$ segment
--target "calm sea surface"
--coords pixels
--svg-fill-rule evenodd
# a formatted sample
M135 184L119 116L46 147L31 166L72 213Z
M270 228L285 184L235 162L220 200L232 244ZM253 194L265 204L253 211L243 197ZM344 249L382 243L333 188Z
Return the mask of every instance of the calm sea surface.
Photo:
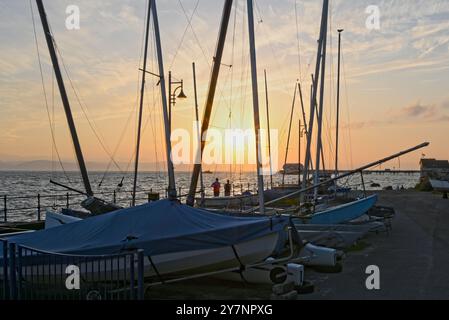
M4 198L6 194L6 211L8 220L28 220L37 217L38 204L40 200L42 218L46 209L55 209L67 206L67 199L70 208L79 208L78 204L84 197L70 191L67 198L67 190L49 183L51 179L78 189L83 190L80 176L78 172L68 172L67 176L60 172L50 172L0 171L0 220L4 220ZM89 177L96 196L113 202L115 190L115 201L124 206L129 206L130 202L132 186L132 174L109 173L105 175L101 172L90 172ZM394 174L377 174L372 173L363 175L367 190L379 190L386 186L410 188L415 186L419 179L419 174L408 174L404 173ZM229 178L233 184L235 193L239 193L243 190L255 190L257 178L254 173L241 173L231 173L204 174L204 181L206 192L210 197L212 191L210 186L217 176L223 184ZM139 174L138 187L138 203L147 202L147 194L151 191L160 193L161 197L165 197L165 191L167 183L167 174L145 172ZM176 175L178 192L183 195L187 193L190 181L191 173L177 172ZM360 175L356 175L348 179L343 179L339 184L362 190ZM297 183L297 176L286 176L286 183ZM282 175L277 174L273 178L275 184L282 182ZM376 189L369 186L373 183L378 183L381 187ZM265 184L269 181L270 177L265 177ZM38 200L37 194L41 194ZM120 182L124 184L120 187Z

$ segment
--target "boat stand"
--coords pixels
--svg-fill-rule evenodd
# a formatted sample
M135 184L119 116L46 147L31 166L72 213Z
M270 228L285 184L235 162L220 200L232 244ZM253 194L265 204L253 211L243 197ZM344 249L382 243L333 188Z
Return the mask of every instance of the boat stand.
M233 247L236 258L240 265L239 267L235 267L209 272L203 273L172 279L164 280L157 270L157 268L152 262L151 264L157 275L158 275L159 281L144 284L144 288L145 292L152 287L184 281L196 279L211 276L217 275L230 272L238 272L241 274L243 271L253 269L259 268L270 265L278 265L287 263L292 261L295 257L293 227L288 227L288 239L290 250L289 255L286 257L275 259L268 259L262 262L254 264L244 265L240 260L237 253Z

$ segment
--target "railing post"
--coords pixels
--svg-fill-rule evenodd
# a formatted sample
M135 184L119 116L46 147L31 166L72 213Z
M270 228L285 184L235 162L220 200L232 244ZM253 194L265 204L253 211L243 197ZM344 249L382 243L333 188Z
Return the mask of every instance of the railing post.
M38 193L37 197L38 205L38 209L37 207L38 211L37 210L38 215L37 220L40 221L41 219L41 203L40 194Z
M8 243L6 240L2 240L3 248L3 267L2 265L3 273L3 300L7 300L9 295L8 280Z
M67 191L66 196L66 208L69 209L69 194Z
M137 275L138 288L137 295L137 299L139 300L143 300L144 298L144 250L140 249L137 253L138 262Z
M130 298L131 300L135 300L135 257L136 259L135 253L133 253L129 255L128 256L130 260L130 283L129 281L130 287Z
M9 279L10 299L15 300L17 300L17 287L16 268L15 264L16 262L16 253L15 248L16 248L14 243L9 243L9 260L8 258L9 266Z
M113 190L113 203L116 204L116 190Z
M4 222L7 222L7 195L4 195Z
M21 262L22 256L22 247L19 245L17 248L17 257L16 261L17 269L17 276L16 280L17 286L16 292L18 301L19 300L21 300L21 294L22 288L21 290L22 278L22 260Z

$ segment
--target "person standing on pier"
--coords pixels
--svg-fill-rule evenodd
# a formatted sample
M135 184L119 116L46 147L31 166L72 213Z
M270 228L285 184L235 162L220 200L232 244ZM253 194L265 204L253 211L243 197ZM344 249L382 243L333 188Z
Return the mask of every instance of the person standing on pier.
M230 197L231 195L231 187L230 180L227 180L227 181L224 187L225 197Z
M218 178L217 177L215 181L211 186L213 189L214 197L219 197L220 195L220 191L221 185Z

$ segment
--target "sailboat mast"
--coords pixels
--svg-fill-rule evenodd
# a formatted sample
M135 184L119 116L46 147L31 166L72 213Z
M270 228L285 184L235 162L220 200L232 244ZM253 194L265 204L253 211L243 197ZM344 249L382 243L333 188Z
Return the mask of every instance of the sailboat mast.
M305 161L305 167L308 168L311 164L311 147L313 132L313 128L315 113L315 106L317 99L317 94L318 80L320 69L322 53L323 42L325 30L328 27L324 20L327 20L327 15L329 0L323 0L323 7L321 21L320 32L320 36L318 42L318 47L316 61L315 76L313 80L312 94L311 99L310 114L308 130L307 143ZM308 170L305 170L303 176L302 187L305 189L308 178Z
M260 128L259 105L258 93L257 70L256 54L255 41L254 24L253 5L253 0L247 0L248 20L249 38L251 69L252 85L253 101L254 121L254 125L256 145L257 174L258 178L258 193L259 197L260 213L263 214L265 213L264 201L264 185L262 171L262 164L261 141Z
M227 30L232 9L233 0L226 0L224 5L223 12L215 55L214 56L212 70L207 97L202 120L201 133L200 156L203 152L205 147L205 142L203 139L209 127L210 118L212 113L212 108L220 70ZM186 203L192 207L194 203L198 180L201 170L201 162L196 164L195 162Z
M195 62L192 63L193 79L194 90L195 108L195 113L197 129L198 142L198 146L200 145L201 141L201 136L199 121L199 109L198 105L197 88L196 73L196 69ZM202 201L204 199L205 195L204 184L202 168L201 161L201 156L200 154L200 158L195 160L200 161L200 189Z
M303 97L301 83L298 82L298 88L300 96L300 100L302 115L304 126L305 132L307 132L307 128L306 119L305 110L304 106Z
M268 140L268 146L269 158L270 164L269 162L270 168L270 183L272 189L273 187L273 174L272 167L271 148L271 139L270 122L269 105L268 92L267 77L266 70L264 70L265 93L266 105L267 120Z
M336 121L336 135L335 166L335 176L339 175L338 174L338 165L339 137L339 124L340 102L340 77L341 55L341 34L344 30L339 28L338 33L338 65L337 86L337 100Z
M154 30L155 34L156 49L159 71L161 96L165 130L166 154L169 184L168 185L168 196L170 200L176 199L177 196L173 163L171 157L172 150L171 145L171 136L169 119L168 112L166 85L165 81L163 59L161 42L160 33L157 10L156 5L156 0L149 0L153 17Z
M142 74L139 109L138 122L137 134L136 149L135 159L134 174L133 186L132 195L132 206L135 206L136 191L139 161L140 149L141 133L142 119L143 107L145 88L146 70L147 60L148 44L150 24L151 12L151 3L148 3L148 8L146 24L146 29L144 49L143 63Z
M50 30L42 0L36 0L37 5L45 36L57 82L59 89L68 124L74 147L77 160L86 192L87 196L93 196L93 193L89 179L85 163L73 117L60 68L54 44L54 40Z
M291 135L292 121L293 120L294 108L296 100L297 89L297 85L295 82L294 94L291 109L290 117L288 134L284 162L284 167L282 180L282 184L285 184L285 168L287 163L289 147Z
M325 76L326 58L327 36L328 4L328 0L325 0L323 10L323 24L322 35L321 39L322 43L322 53L321 60L322 58L321 71L320 96L319 107L317 118L318 127L317 136L317 141L316 160L315 169L314 184L319 184L320 158L322 150L322 130L323 112L324 98ZM318 189L314 189L314 199L316 199L318 193ZM317 88L314 90L317 91Z
M298 135L298 186L302 185L301 184L301 143L302 127L301 120L299 120Z

